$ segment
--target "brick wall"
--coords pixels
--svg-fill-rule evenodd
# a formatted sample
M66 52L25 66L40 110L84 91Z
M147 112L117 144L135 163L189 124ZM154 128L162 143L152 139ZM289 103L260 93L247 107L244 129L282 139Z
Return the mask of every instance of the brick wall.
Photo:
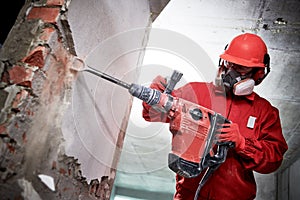
M76 52L67 14L71 0L45 0L35 1L31 0L25 3L0 52L0 107L1 111L0 120L0 195L5 199L80 199L101 199L109 199L114 179L115 169L111 168L111 176L103 175L88 182L82 174L81 164L76 157L65 154L63 143L64 139L61 128L62 119L72 97L72 88L78 73L70 68L77 64ZM40 179L38 175L45 175L53 179L54 190ZM123 140L124 135L119 139Z

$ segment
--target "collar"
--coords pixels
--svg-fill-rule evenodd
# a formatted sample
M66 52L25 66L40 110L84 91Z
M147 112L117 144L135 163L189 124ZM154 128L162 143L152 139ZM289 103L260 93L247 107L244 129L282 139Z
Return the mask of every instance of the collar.
M245 96L245 98L251 101L254 101L256 95L255 92L253 92L250 94Z

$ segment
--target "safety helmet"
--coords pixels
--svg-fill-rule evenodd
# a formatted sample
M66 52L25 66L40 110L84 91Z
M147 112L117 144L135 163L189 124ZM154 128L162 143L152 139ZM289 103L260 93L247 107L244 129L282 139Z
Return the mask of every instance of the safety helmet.
M264 41L257 35L250 33L245 33L235 37L225 49L224 53L220 55L220 58L229 62L233 63L247 67L253 67L258 68L253 76L256 86L266 77L270 70L269 66L270 58L268 54L266 45ZM267 69L265 72L265 67Z

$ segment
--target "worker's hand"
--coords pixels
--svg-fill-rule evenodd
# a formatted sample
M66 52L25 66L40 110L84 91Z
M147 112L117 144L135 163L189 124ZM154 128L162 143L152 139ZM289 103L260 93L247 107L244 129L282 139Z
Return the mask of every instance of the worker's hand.
M235 143L235 149L238 151L240 151L244 149L245 145L245 139L240 133L238 124L234 123L226 123L221 126L223 127L219 129L220 134L217 134L218 141L221 142L228 142L230 141Z
M154 78L150 86L151 88L159 90L163 92L165 89L167 85L167 81L166 78L163 77L159 75L156 78L155 76L155 80Z

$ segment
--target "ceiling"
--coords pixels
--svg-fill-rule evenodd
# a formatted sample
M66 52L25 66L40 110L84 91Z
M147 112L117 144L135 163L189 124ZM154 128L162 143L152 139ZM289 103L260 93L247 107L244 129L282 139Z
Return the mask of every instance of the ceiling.
M151 17L152 21L156 21L155 20L165 7L170 1L171 0L149 0L149 4L151 13Z
M245 0L241 1L229 0L212 0L208 1L194 0L171 0L154 22L153 27L171 30L182 34L196 42L206 50L213 62L217 65L218 57L224 47L235 35L245 32L257 33L264 39L267 45L271 59L271 72L261 85L255 89L262 97L267 98L274 106L279 107L284 135L289 145L289 149L285 156L283 167L287 167L300 157L300 129L299 125L300 113L300 58L300 0ZM130 123L127 132L131 133L126 138L117 176L115 184L119 194L126 195L130 194L136 197L151 199L168 199L174 190L174 174L167 168L166 161L170 145L170 136L166 133L166 129L160 124L152 124L138 129L134 123ZM164 134L158 134L150 140L146 135L157 130L164 132ZM153 7L162 1L150 1Z

